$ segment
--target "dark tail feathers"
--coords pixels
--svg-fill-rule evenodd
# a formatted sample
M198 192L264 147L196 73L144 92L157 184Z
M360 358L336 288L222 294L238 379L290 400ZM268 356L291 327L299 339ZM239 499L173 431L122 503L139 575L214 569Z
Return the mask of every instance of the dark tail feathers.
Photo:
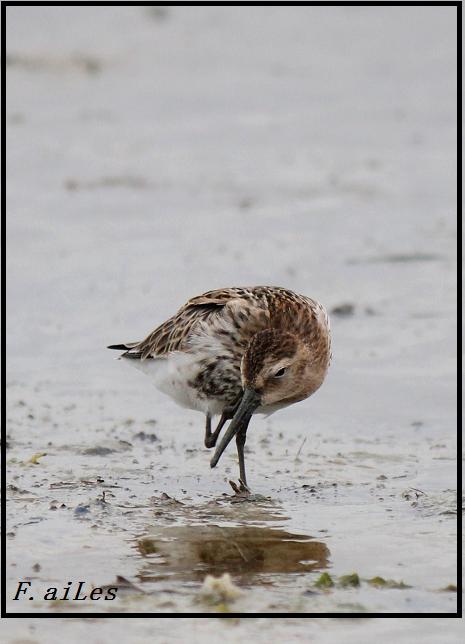
M119 357L121 357L136 359L141 359L141 355L142 355L140 351L132 351L140 342L132 342L128 343L111 345L106 348L125 352Z

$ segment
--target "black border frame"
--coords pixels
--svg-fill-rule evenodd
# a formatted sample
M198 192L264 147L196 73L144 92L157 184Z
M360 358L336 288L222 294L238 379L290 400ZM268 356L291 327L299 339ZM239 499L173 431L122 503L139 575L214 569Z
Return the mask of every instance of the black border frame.
M3 331L1 339L1 366L3 399L1 409L2 430L1 435L1 482L2 486L1 511L1 568L1 618L71 618L78 619L119 618L124 617L131 618L198 617L216 618L247 617L287 617L295 615L307 618L321 617L362 618L462 618L462 579L461 572L462 552L460 536L462 532L461 502L457 499L457 613L397 613L334 612L290 613L229 613L225 614L209 613L172 613L80 612L7 612L6 607L6 464L6 418L5 401L6 349L5 326L6 262L5 258L6 246L5 230L6 226L6 149L3 141L1 160L2 171L1 212L1 232L2 256L1 261L2 319ZM458 228L457 241L457 256L461 259L462 224L461 218L462 186L461 182L462 166L462 5L460 1L426 2L308 2L284 3L271 2L266 5L297 6L409 6L419 7L426 6L453 6L457 7L457 221ZM31 2L1 1L1 130L3 139L6 128L6 7L11 6L153 6L151 2ZM460 461L462 450L461 423L461 398L459 395L457 407L458 420L457 429L457 478L459 492L462 484ZM462 349L461 329L458 325L457 338L457 375L458 391L461 391ZM458 281L457 300L459 323L462 318L461 285L461 272L457 266ZM256 6L264 3L247 3L217 2L216 6ZM164 6L209 6L214 3L164 3Z

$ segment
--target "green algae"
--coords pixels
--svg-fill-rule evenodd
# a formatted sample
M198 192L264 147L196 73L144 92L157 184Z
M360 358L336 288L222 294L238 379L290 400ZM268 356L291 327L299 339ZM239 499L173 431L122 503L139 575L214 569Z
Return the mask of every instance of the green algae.
M358 574L354 572L350 574L344 575L339 578L339 585L342 587L359 587L360 585L360 579Z
M314 585L318 588L325 589L333 587L335 585L333 580L329 574L329 573L325 572L320 575L320 577L315 581Z

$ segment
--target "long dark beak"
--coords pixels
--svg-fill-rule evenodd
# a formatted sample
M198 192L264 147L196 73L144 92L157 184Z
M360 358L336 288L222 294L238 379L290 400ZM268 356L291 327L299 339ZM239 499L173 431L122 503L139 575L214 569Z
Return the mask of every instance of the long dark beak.
M242 399L238 408L228 428L216 450L210 462L211 469L216 466L222 454L230 442L240 429L246 429L255 410L259 406L261 401L260 396L256 391L250 388L246 387L244 391Z

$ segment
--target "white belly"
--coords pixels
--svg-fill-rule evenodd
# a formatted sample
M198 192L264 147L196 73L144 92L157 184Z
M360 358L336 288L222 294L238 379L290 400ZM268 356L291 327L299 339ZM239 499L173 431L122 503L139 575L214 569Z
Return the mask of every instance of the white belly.
M221 414L225 403L215 399L208 399L200 397L197 389L188 384L194 382L199 372L199 356L191 353L173 352L165 357L157 359L147 359L143 361L136 359L125 359L125 361L148 376L157 389L170 397L180 406L214 415Z

